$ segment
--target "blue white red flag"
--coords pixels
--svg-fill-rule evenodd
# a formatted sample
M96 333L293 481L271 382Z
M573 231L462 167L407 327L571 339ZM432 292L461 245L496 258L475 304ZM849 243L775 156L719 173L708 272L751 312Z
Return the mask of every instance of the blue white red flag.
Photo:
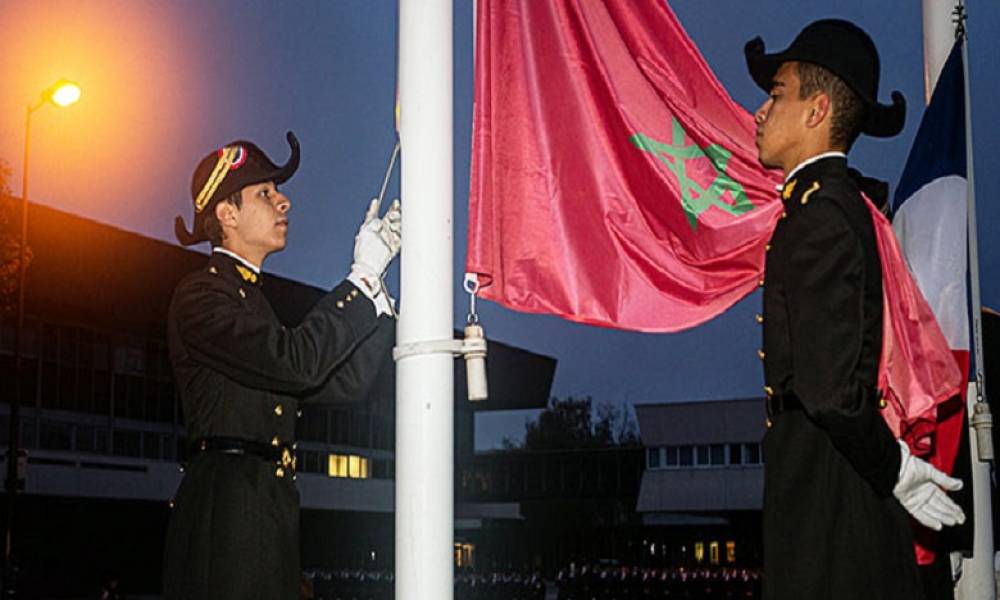
M969 373L970 335L967 287L967 195L964 78L962 60L962 44L960 40L955 45L943 69L921 123L893 201L893 226L911 272L933 312L966 380ZM950 473L953 469L965 420L964 397L939 407L936 424L926 458L938 468ZM928 563L934 555L918 543L917 555L921 563Z

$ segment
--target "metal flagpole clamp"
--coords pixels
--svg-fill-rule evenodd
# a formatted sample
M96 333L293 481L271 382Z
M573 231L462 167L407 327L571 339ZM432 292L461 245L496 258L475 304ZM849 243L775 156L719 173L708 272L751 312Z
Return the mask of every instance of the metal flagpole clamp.
M460 340L456 339L429 340L397 345L393 350L393 358L397 362L409 357L436 354L451 354L457 358L477 354L485 355L487 346L484 337Z
M470 308L462 340L445 339L421 341L397 345L393 350L393 358L397 363L406 358L416 356L436 354L450 354L456 357L463 357L466 363L467 396L470 401L482 401L488 399L488 390L485 361L487 354L487 341L475 308L475 298L479 288L478 279L475 274L466 273L464 288L470 295Z
M990 462L994 460L995 454L993 445L992 432L993 421L988 404L984 400L979 400L973 404L973 413L970 419L970 423L976 433L977 439L978 457L981 462Z
M485 364L485 360L487 353L487 343L480 325L470 325L465 328L465 338L461 340L451 339L432 340L422 341L398 345L393 350L393 358L397 363L406 358L417 356L440 354L450 354L456 357L464 357L466 364L467 394L469 400L475 402L488 399L488 391Z

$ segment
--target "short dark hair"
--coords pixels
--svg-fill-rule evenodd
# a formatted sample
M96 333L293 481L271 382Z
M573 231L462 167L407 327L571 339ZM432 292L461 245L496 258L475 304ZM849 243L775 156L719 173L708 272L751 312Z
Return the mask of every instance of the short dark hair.
M224 232L215 212L215 205L212 205L208 210L202 223L203 232L210 242L213 247L221 246L225 237ZM220 200L215 204L222 203L229 203L237 208L241 208L242 199L241 194L242 190L238 190L229 196Z
M865 110L860 98L843 80L824 67L809 62L797 62L800 83L799 98L804 100L820 92L828 94L833 107L831 119L830 142L832 146L843 148L845 152L849 150L860 133Z

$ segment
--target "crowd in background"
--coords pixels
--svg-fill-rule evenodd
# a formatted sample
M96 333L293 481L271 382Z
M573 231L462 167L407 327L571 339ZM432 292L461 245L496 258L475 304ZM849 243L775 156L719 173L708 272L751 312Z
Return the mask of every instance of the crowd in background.
M750 600L760 597L760 569L725 567L633 567L617 565L581 565L572 564L560 571L557 577L558 600L649 600L653 599L716 600Z
M558 600L750 600L760 597L760 570L751 568L720 567L638 567L613 564L573 564L559 571L554 583ZM394 596L394 574L390 571L371 571L355 569L314 570L305 572L303 597L315 600L392 600ZM546 582L539 573L457 571L454 583L454 599L459 600L546 600Z
M394 574L389 571L343 570L322 570L306 571L304 584L307 589L302 596L316 600L392 600L394 596ZM454 599L459 600L544 600L546 588L544 580L539 573L458 571L454 577Z

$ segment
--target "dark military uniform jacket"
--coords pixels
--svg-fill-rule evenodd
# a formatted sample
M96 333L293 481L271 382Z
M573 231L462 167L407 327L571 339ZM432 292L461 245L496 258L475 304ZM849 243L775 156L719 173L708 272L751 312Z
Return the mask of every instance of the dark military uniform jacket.
M880 413L880 395L876 386L882 342L883 304L881 267L872 220L843 157L825 157L800 169L783 187L784 210L768 247L763 294L763 361L770 423L764 439L765 471L763 530L765 581L765 600L921 598L908 515L892 494L900 464L900 449Z
M294 481L294 435L300 399L309 396L331 401L360 400L365 396L394 338L393 319L378 317L371 301L347 281L320 299L297 328L283 327L262 293L260 276L232 257L215 252L204 269L188 276L177 286L168 313L168 344L189 438L195 446L176 497L168 528L164 566L164 596L169 599L297 599L301 579L298 532L299 498ZM211 451L212 444L224 446L242 442L257 452ZM198 451L203 440L210 451ZM274 456L260 456L272 447Z

